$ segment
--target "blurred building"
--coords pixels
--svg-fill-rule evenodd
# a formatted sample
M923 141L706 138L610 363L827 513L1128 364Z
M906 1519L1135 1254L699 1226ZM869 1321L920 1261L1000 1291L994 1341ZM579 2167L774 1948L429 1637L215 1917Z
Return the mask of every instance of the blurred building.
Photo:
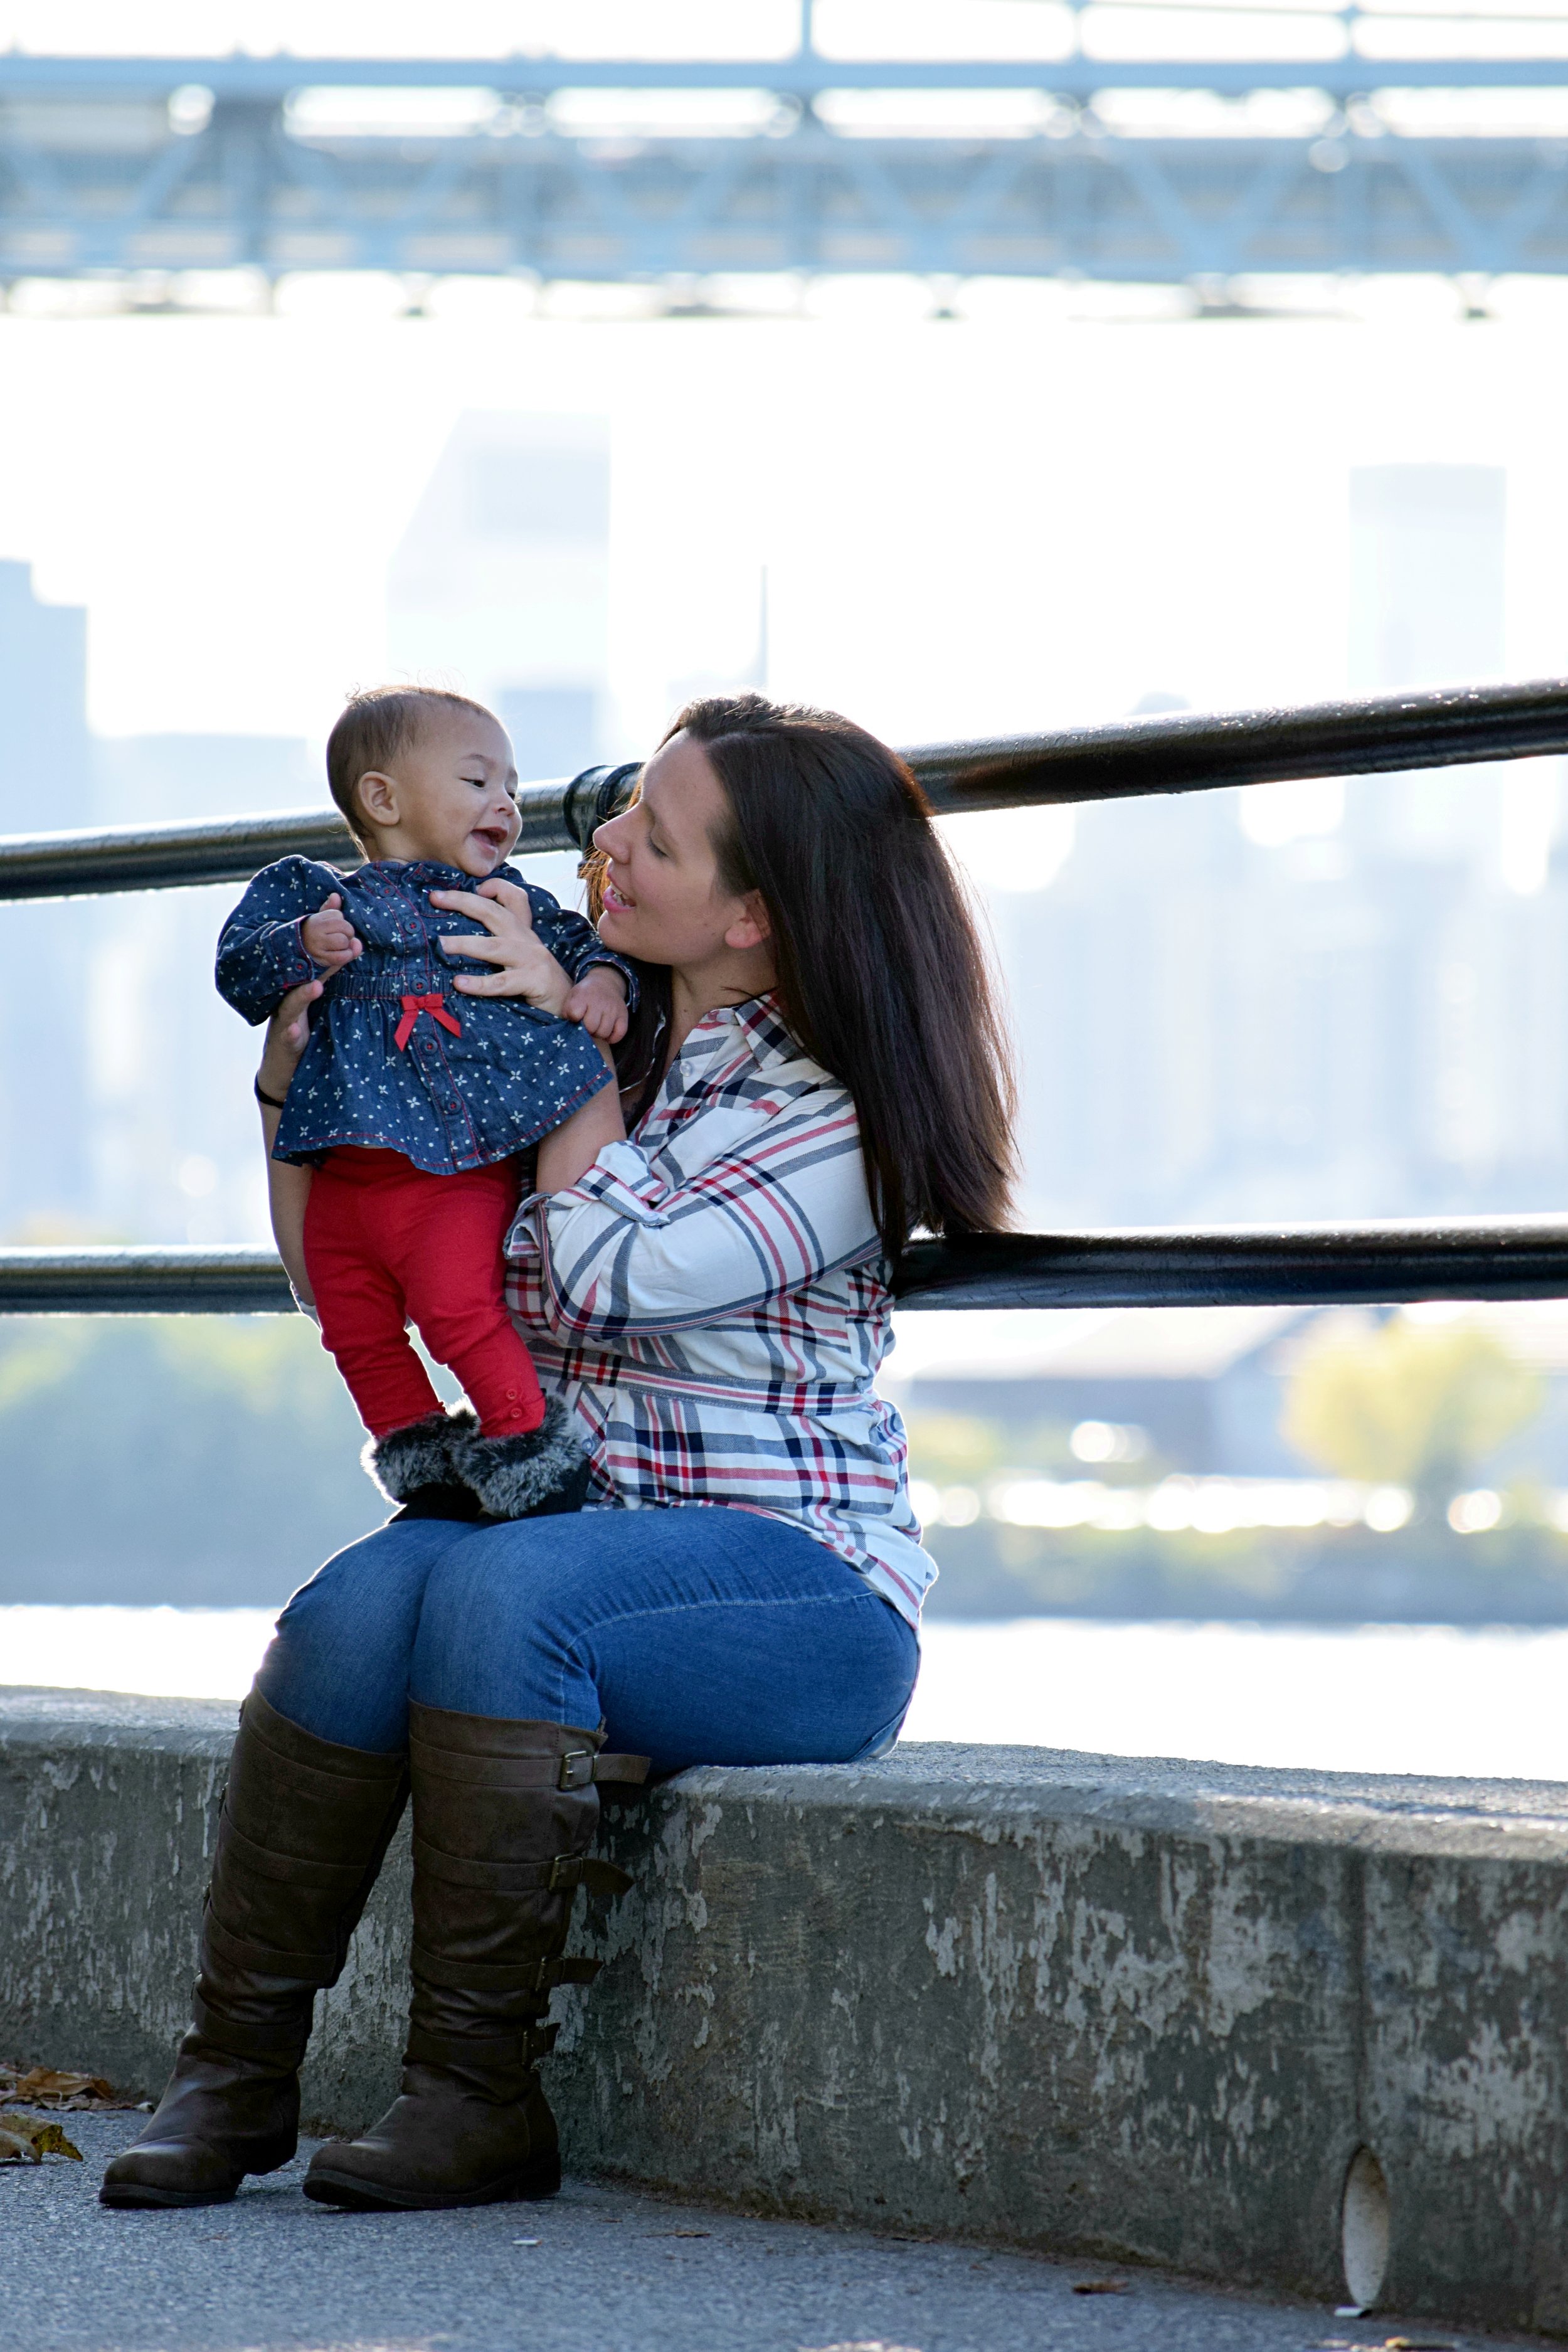
M212 979L216 936L242 886L227 884L201 889L127 894L91 902L92 939L88 968L89 1192L97 1230L142 1239L201 1242L260 1237L266 1232L265 1181L250 1084L258 1051L257 1036L217 995ZM97 803L105 823L162 822L321 805L325 781L303 740L288 738L163 734L96 740L93 747Z
M265 1230L264 1185L248 1087L256 1043L210 985L216 930L237 887L0 905L0 983L9 1013L0 1025L0 1235L12 1239L69 1236L194 1241L258 1236ZM279 738L174 736L94 740L86 719L86 613L39 602L26 565L0 562L0 832L57 831L319 804L324 788L302 742Z
M0 904L0 983L5 1009L0 1033L0 1233L12 1237L79 1230L91 1213L85 1067L87 968L91 918L83 903ZM0 562L0 834L66 831L93 824L91 750L86 721L86 611L45 603L37 596L27 564Z
M524 779L570 774L600 756L607 727L610 451L608 420L594 417L474 412L458 421L392 562L388 584L388 642L394 675L453 686L494 707L511 734Z
M1028 1214L1041 1223L1165 1223L1552 1208L1568 1193L1568 872L1557 848L1561 762L1554 760L1089 807L1079 813L1074 849L1047 892L994 902L1024 1053ZM1504 477L1492 468L1370 468L1352 476L1351 678L1369 692L1498 676L1503 665Z
M1081 1462L1129 1459L1142 1466L1131 1475L1153 1479L1169 1470L1198 1476L1295 1478L1321 1473L1293 1448L1280 1430L1289 1386L1305 1354L1329 1336L1351 1341L1372 1330L1382 1308L1210 1307L900 1313L895 1317L896 1343L878 1382L912 1422L918 1472L923 1416L956 1414L992 1423L1020 1460L1067 1462L1064 1442L1079 1425L1115 1430L1135 1441L1128 1454L1080 1454ZM1459 1327L1483 1333L1542 1379L1542 1409L1490 1456L1484 1475L1503 1484L1521 1478L1560 1487L1568 1478L1568 1301L1542 1299L1413 1310L1446 1330ZM1067 1463L1064 1475L1093 1475Z

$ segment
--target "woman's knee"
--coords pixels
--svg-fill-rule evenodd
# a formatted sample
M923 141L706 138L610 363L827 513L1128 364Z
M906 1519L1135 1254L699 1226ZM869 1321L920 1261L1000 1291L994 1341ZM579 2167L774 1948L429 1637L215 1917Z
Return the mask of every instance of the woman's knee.
M319 1737L348 1746L386 1750L404 1744L408 1671L426 1587L435 1566L463 1532L457 1524L433 1520L392 1523L333 1556L288 1601L258 1675L258 1686L278 1711Z
M444 1556L432 1570L426 1588L411 1676L413 1694L426 1704L513 1718L583 1722L584 1706L598 1714L588 1656L592 1627L602 1612L603 1577L584 1526L598 1514L518 1522L476 1535Z

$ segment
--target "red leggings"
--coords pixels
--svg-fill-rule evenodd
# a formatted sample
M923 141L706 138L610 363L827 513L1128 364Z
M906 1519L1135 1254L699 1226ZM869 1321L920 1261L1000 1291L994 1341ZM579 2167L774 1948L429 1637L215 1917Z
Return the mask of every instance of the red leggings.
M368 1430L378 1438L442 1408L405 1328L412 1320L434 1359L458 1374L486 1436L528 1433L543 1421L544 1401L529 1351L509 1318L502 1295L502 1242L519 1203L519 1178L514 1163L500 1162L454 1175L427 1174L393 1150L340 1146L313 1174L305 1215L303 1251L326 1347L332 1355Z

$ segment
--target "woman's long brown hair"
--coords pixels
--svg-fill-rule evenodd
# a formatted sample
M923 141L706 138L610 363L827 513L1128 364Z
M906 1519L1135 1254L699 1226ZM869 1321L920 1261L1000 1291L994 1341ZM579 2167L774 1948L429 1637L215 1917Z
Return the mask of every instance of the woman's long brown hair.
M1014 1170L1012 1063L985 953L961 885L914 776L878 739L837 714L776 704L750 693L691 701L669 726L701 743L730 803L732 824L714 845L723 890L761 895L772 925L782 1018L804 1049L847 1087L857 1108L869 1196L886 1254L895 1268L916 1229L941 1234L998 1229L1005 1220ZM647 969L640 1012L618 1057L625 1089L640 1117L663 1074L656 1036L668 1002L668 978ZM603 861L589 860L590 908L596 918Z

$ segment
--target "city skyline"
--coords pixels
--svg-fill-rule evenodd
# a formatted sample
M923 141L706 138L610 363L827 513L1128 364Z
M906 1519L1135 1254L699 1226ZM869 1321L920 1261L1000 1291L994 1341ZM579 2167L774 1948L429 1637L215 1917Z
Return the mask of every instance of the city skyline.
M1550 1206L1568 1181L1568 910L1553 860L1560 818L1560 762L1541 762L957 821L948 830L986 900L1021 1052L1024 1223L1152 1223ZM646 450L610 411L460 410L430 460L385 569L389 672L436 677L491 698L517 730L523 773L557 772L631 748L625 671L616 671L616 516L650 490ZM250 1040L189 978L207 966L224 892L13 911L5 952L20 972L42 920L78 946L54 1008L57 1110L47 1152L18 1135L0 1182L0 1216L14 1233L54 1217L78 1229L190 1240L260 1237L265 1213L244 1084ZM1513 468L1472 463L1347 467L1315 551L1323 604L1342 618L1339 676L1366 691L1496 674L1520 625L1509 607L1535 511ZM222 814L321 802L320 751L302 733L89 733L85 719L91 614L40 600L16 563L0 570L14 623L0 645L9 673L10 737L0 743L0 809L13 827L26 816L26 773L48 760L91 822ZM730 677L760 678L758 583L742 535L731 530L703 583ZM658 726L691 680L675 670L700 640L668 626L642 684ZM540 880L572 896L572 859L533 861ZM1137 698L1144 709L1188 701L1169 675ZM10 1092L24 1093L32 1048L12 1042ZM770 571L765 656L778 638Z
M620 746L642 750L666 716L671 679L744 665L754 647L758 571L768 569L772 680L780 692L834 705L903 742L1116 716L1155 690L1211 709L1331 697L1348 685L1349 521L1344 486L1352 467L1402 462L1506 466L1516 488L1503 664L1515 676L1551 674L1568 646L1568 584L1556 556L1568 525L1568 467L1552 401L1559 337L1548 322L1379 328L1306 321L1145 326L878 320L876 287L862 289L858 321L607 323L510 321L484 289L471 315L392 320L363 307L378 289L320 283L321 314L258 320L0 319L9 433L0 449L0 556L30 562L44 599L89 609L89 710L97 733L240 732L322 737L346 690L387 670L386 572L458 416L481 408L608 417L616 453L611 493L607 661Z

